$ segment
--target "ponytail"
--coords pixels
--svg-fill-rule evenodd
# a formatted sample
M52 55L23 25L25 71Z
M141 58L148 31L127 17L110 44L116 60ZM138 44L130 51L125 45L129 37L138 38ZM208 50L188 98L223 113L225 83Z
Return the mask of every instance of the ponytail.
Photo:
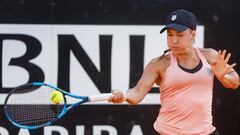
M163 55L167 54L166 53L171 51L172 50L168 49L166 50L165 50Z
M166 56L164 55L172 50L168 49L164 51L163 54L158 58L160 59L164 56Z

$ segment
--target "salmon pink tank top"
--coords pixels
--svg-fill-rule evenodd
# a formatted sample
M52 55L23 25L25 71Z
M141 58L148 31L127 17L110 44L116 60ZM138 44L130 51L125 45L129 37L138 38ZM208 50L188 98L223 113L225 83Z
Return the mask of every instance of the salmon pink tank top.
M179 67L176 57L171 53L170 56L171 61L169 66L166 70L165 74L162 78L162 80L159 86L161 91L160 97L161 99L161 108L158 116L154 124L155 130L164 135L207 135L212 133L216 129L212 124L212 103L213 81L213 74L210 66L204 57L196 47L196 52L202 63L202 67L198 71L191 73L185 71Z

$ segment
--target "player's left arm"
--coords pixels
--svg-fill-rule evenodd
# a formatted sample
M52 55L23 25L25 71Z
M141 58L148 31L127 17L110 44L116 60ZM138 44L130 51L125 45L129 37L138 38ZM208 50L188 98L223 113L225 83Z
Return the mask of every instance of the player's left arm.
M219 50L218 52L213 49L205 49L204 53L207 60L211 66L213 72L216 78L222 83L224 87L233 89L237 89L239 86L239 76L237 72L232 68L236 66L236 63L230 64L228 64L229 60L231 56L231 53L226 53L226 50L223 51Z

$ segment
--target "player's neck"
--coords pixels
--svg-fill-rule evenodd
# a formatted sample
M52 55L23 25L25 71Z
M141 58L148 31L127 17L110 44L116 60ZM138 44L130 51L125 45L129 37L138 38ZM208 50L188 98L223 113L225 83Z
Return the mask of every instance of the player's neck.
M188 63L199 59L196 53L194 48L192 48L185 51L185 52L180 54L176 54L177 61L180 63Z

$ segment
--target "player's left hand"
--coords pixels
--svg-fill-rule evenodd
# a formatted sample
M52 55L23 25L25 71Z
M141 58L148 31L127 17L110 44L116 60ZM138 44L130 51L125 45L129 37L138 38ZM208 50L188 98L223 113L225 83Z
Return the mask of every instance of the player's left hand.
M226 50L222 51L220 50L219 49L218 54L215 61L212 64L211 62L211 67L213 72L217 78L221 79L224 78L225 74L231 72L232 68L237 65L235 64L237 63L234 63L230 65L229 66L228 62L231 56L231 53L228 53L226 56Z

